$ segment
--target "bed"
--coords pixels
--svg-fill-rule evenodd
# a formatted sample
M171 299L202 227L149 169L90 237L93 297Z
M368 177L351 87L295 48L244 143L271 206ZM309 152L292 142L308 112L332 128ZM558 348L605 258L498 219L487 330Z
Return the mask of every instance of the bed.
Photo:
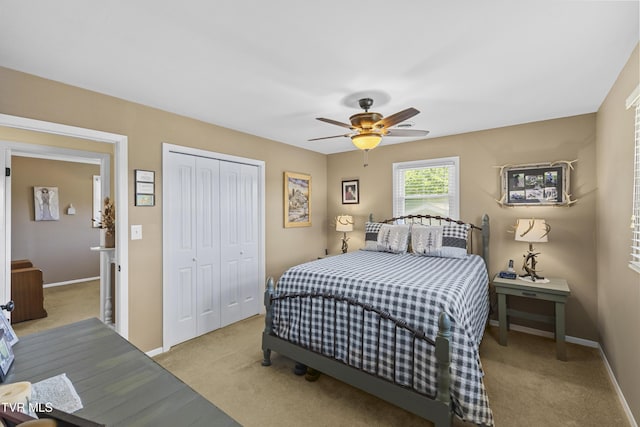
M365 249L301 264L288 269L275 284L272 278L268 278L265 291L265 329L262 336L263 366L269 366L272 351L359 388L431 421L438 427L451 425L453 415L478 425L493 426L493 418L484 385L479 349L489 312L487 263L488 259L489 221L485 214L480 227L446 218L423 215L413 215L384 221L367 223ZM473 233L481 233L481 256L467 252L473 245Z

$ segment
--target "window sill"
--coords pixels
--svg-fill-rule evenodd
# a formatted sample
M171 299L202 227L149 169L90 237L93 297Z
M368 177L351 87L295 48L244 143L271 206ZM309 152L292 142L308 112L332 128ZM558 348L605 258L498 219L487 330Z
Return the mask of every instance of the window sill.
M640 264L636 263L629 263L628 265L630 269L634 270L635 271L640 274Z

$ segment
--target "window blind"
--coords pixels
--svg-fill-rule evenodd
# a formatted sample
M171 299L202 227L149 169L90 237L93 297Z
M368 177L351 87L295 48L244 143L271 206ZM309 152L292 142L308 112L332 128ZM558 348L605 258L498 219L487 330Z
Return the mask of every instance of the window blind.
M459 219L459 157L442 158L398 163L393 163L393 216L400 216L414 214L430 214Z
M635 109L635 143L634 166L633 200L633 209L631 221L632 237L630 266L634 269L640 272L640 106L638 102L636 102Z
M635 108L635 132L634 167L633 196L631 224L631 250L629 266L640 273L640 84L629 97L626 103L626 108Z

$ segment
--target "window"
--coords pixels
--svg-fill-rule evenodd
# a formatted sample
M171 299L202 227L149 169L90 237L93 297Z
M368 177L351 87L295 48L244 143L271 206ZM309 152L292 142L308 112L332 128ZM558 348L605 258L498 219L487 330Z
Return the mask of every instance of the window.
M635 108L635 144L634 167L633 196L631 223L632 236L631 237L631 252L630 267L640 273L640 85L635 90L629 97L626 103L627 108Z
M459 157L450 157L437 159L395 163L393 165L393 216L399 216L415 214L423 214L438 215L455 219L459 219Z

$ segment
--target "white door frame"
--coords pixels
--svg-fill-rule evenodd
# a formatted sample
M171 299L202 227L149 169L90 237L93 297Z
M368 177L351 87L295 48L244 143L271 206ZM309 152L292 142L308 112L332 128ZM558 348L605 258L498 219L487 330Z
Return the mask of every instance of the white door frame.
M265 245L266 239L265 224L266 218L265 191L266 187L265 172L266 166L264 161L203 150L194 148L175 145L163 142L162 147L163 158L162 163L162 173L163 181L162 188L164 201L168 200L168 190L169 186L165 180L168 179L167 166L168 153L171 152L203 157L251 165L258 167L258 211L259 215L258 224L258 258L259 262L258 271L259 277L265 279L266 265ZM164 262L169 252L168 239L163 238L163 351L169 351L168 328L169 317L164 314L173 309L172 304L168 297L169 270L168 263ZM167 218L169 218L168 203L163 203L163 236L169 236L169 224ZM262 288L262 292L265 284L261 283Z
M123 135L43 121L8 115L0 113L0 126L64 136L114 144L114 180L115 184L114 195L117 223L115 260L116 266L116 307L125 308L116 310L117 317L115 320L117 333L128 339L129 326L128 279L128 147L128 137ZM10 292L10 257L5 255L10 253L11 247L11 234L7 226L6 218L10 218L10 202L5 191L4 182L0 187L0 242L4 242L5 263L0 263L0 277L4 277L4 286L0 286L0 302L4 303ZM59 148L33 145L23 144L18 151L23 152L28 151L44 154L48 153L55 154L65 150ZM6 166L10 159L9 155L11 147L3 147L0 156L1 165Z

